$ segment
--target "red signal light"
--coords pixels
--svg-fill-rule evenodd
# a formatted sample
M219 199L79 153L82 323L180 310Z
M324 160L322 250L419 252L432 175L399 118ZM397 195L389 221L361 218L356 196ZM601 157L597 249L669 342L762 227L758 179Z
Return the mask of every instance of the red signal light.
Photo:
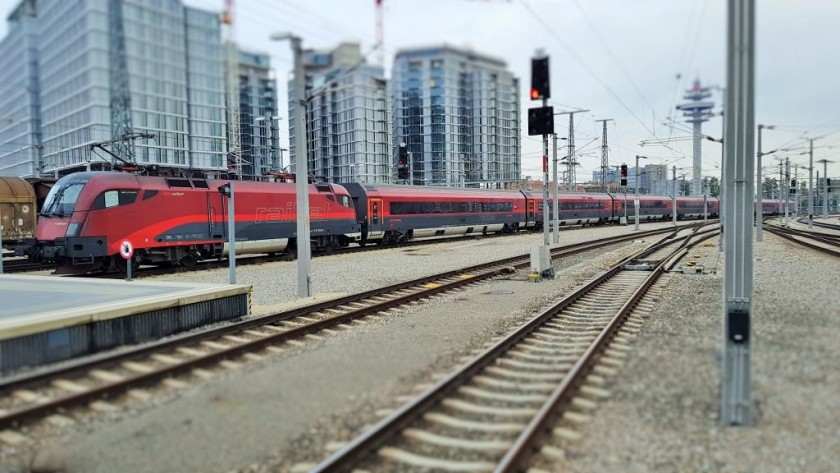
M532 100L536 100L540 98L540 93L536 88L532 88L530 94Z

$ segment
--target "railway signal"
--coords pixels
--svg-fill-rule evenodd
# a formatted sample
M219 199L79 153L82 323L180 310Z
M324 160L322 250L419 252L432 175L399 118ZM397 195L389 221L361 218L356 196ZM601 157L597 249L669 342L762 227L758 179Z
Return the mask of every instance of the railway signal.
M539 56L532 59L532 83L530 95L532 100L542 100L544 106L535 108L530 108L528 112L528 132L529 136L544 135L544 156L547 156L547 136L554 133L553 107L547 107L547 100L550 96L549 60L548 56Z
M791 195L795 195L796 193L796 180L794 179L792 179L790 183L790 193Z
M532 58L532 78L530 96L532 100L538 100L551 98L550 97L549 57L545 56L546 57L540 57Z
M529 136L542 135L543 149L543 203L542 207L543 225L543 246L533 247L531 254L531 272L539 276L554 277L554 271L551 265L549 249L549 209L548 142L548 136L554 134L553 107L547 106L547 100L550 96L549 58L540 51L532 59L532 84L530 96L532 100L542 100L542 107L529 109L528 120Z
M624 187L626 187L628 183L627 176L628 178L628 167L626 164L622 164L620 168L620 185Z

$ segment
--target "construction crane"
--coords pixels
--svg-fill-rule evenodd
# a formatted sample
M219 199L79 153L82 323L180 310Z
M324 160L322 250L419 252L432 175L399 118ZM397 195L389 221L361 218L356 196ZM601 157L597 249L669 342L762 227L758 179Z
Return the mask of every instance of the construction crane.
M384 22L382 9L383 0L374 0L376 5L375 12L376 16L375 20L376 26L376 47L378 50L378 61L380 66L384 69L385 65L384 44Z
M228 130L228 168L233 164L237 179L242 179L243 173L243 163L240 130L241 130L240 121L239 82L238 63L238 52L236 44L234 13L234 0L225 0L225 5L222 17L222 22L225 26L226 70Z

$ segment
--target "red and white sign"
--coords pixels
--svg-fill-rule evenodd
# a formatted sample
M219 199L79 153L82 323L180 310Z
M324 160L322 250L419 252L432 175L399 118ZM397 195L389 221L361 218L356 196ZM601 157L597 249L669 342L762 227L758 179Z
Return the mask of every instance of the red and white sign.
M132 258L134 250L131 242L127 240L123 240L120 244L120 253L123 258L127 260Z

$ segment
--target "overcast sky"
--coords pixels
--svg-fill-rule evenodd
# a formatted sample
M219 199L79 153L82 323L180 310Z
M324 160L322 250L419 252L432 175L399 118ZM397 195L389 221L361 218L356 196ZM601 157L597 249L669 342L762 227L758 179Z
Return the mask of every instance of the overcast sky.
M612 117L608 130L610 165L633 164L636 153L651 157L649 162L676 165L679 173L691 174L691 141L689 128L673 110L696 77L705 85L721 86L725 81L725 0L383 0L386 62L388 71L395 51L405 47L448 43L503 58L522 82L523 135L527 134L527 108L538 105L527 98L530 81L530 58L537 48L543 48L551 57L551 104L558 110L588 109L592 112L576 115L576 143L579 153L578 181L588 180L600 164L601 125L593 120ZM808 166L804 136L825 136L815 142L815 160L826 158L838 162L829 166L829 175L840 176L840 36L840 0L757 0L757 122L778 127L764 133L764 150L791 147L795 149L765 157L765 175L778 175L778 166L771 158L790 155L792 162ZM274 31L291 31L304 38L304 47L329 48L341 41L359 41L367 53L375 42L375 0L236 0L237 34L240 45L271 53L278 74L281 103L285 100L285 81L293 65L288 43L269 42L268 37ZM538 137L522 137L523 174L539 178L541 147ZM703 175L720 175L721 144L705 141L703 145ZM183 0L190 5L221 11L224 0ZM705 134L721 137L720 116L703 125ZM560 137L568 135L568 118L563 116L555 123ZM11 10L18 0L0 0L4 12ZM641 140L666 140L665 144L640 146ZM281 133L281 147L287 147L288 132ZM720 111L721 94L716 91L713 97ZM675 117L679 120L670 126L665 122Z

